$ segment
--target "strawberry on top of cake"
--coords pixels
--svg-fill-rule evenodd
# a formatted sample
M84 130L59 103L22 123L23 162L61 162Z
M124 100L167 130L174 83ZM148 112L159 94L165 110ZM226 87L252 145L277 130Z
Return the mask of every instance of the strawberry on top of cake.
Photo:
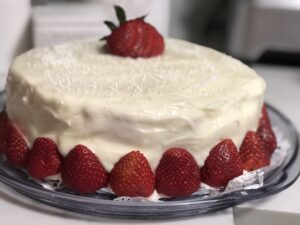
M64 185L79 193L90 193L108 185L116 195L149 197L154 191L167 196L188 196L198 190L202 182L218 188L224 188L230 180L242 174L244 169L249 171L268 165L272 153L276 147L276 140L264 104L265 83L254 71L237 60L209 48L176 39L164 39L153 26L144 21L144 17L126 21L126 17L121 7L115 7L120 22L119 27L109 21L104 22L111 28L112 33L101 41L80 41L49 47L34 49L17 57L12 64L7 81L7 99L6 108L0 119L0 151L6 155L8 161L13 165L26 168L32 177L43 179L55 174L61 174Z

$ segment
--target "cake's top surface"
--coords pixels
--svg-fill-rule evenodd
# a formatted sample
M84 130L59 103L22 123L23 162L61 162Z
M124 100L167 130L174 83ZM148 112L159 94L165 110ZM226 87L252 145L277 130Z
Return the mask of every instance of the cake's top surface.
M60 98L64 101L80 101L86 99L90 101L94 100L100 105L107 107L111 106L133 111L140 110L151 114L152 109L156 112L158 107L163 114L165 107L168 115L176 112L169 109L187 108L191 105L204 109L212 109L216 104L220 106L232 100L241 96L241 92L253 95L261 93L264 83L253 71L238 61L232 58L213 50L183 41L167 39L165 51L162 56L145 59L124 58L104 53L104 42L75 42L54 47L34 49L18 57L14 63L11 69L14 74L19 74L34 86L44 94Z

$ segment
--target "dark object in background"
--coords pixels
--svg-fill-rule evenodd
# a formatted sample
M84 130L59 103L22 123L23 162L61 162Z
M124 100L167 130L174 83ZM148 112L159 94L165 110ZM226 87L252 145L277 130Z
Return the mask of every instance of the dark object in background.
M228 10L229 2L228 0L223 0L199 1L191 1L190 9L191 9L189 16L185 20L186 24L192 25L188 31L190 41L202 44L203 45L214 48L221 51L225 50L227 31Z
M264 62L276 64L300 65L300 31L299 27L300 21L300 1L290 0L281 1L269 0L232 0L232 1L228 33L229 34L227 51L234 56L249 62Z
M258 62L271 64L300 65L300 1L290 0L281 1L269 0L188 0L184 1L176 0L171 0L171 35L183 39L219 50L249 63L253 63ZM174 31L181 29L181 33L172 32L174 27L178 29Z
M279 51L267 51L263 53L263 54L258 60L259 63L275 64L288 65L295 66L299 66L300 64L300 52L296 53Z
M228 14L229 0L187 0L183 1L179 0L171 0L171 36L174 36L178 38L185 39L192 42L206 46L214 48L221 51L225 50L226 43ZM178 32L179 29L182 32Z

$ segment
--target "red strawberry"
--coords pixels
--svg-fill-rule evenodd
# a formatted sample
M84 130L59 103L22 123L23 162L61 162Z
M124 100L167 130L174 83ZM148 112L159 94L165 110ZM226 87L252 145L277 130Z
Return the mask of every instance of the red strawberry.
M270 154L272 154L276 148L277 144L276 138L271 126L271 125L265 105L263 105L262 112L262 117L260 118L259 125L257 132L260 137L261 137L264 143L264 147L268 150Z
M263 126L266 127L270 127L271 125L267 111L266 105L264 104L263 103L262 110L262 115L259 121L259 127Z
M26 142L21 134L17 129L15 126L8 122L7 127L7 149L5 152L7 158L10 163L15 166L24 167L26 166L29 154L29 149Z
M124 10L120 6L115 6L115 10L121 26L118 27L111 22L105 20L105 24L113 31L110 35L104 38L107 42L107 49L109 53L120 56L137 58L138 57L146 57L144 58L155 56L162 54L164 47L164 41L161 35L153 26L148 23L144 21L144 17L139 18L127 21Z
M248 171L252 171L268 165L269 165L270 161L270 155L268 151L264 148L264 144L262 139L261 138L257 133L252 131L248 131L246 135L240 148L240 152L239 153L243 164L243 168Z
M100 161L98 159L93 153L93 152L83 145L76 145L69 153L63 162L62 171L62 179L64 184L71 189L79 193L90 193L94 192L103 187L107 185L108 176Z
M58 152L57 147L55 142L48 138L40 137L36 139L35 140L32 150L30 152L28 163L28 171L30 176L36 178L42 179L48 176L54 175L60 172L61 162L61 157Z
M7 134L8 118L6 112L3 110L0 115L0 154L6 152L7 148Z
M201 169L201 173L202 181L207 184L214 187L219 187L221 188L226 186L229 181L238 176L242 175L243 172L242 163L235 145L231 139L226 139L221 142L212 148L206 160L204 165Z
M155 180L154 175L148 162L144 155L138 151L131 151L120 159L115 165L113 169L110 174L110 185L115 194L119 196L125 196L136 197L134 196L149 197L153 193L154 189Z
M200 183L200 171L198 166L195 160L191 154L187 150L180 148L171 148L164 153L160 161L155 173L156 177L156 188L159 193L172 197L188 196L195 192L199 189Z

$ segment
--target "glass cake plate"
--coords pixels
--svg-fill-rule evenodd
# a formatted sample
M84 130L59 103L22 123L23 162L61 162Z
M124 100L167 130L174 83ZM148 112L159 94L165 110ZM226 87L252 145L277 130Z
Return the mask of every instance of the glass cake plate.
M251 200L263 198L277 193L287 188L295 182L299 175L300 171L300 159L298 134L293 124L281 113L273 107L268 104L268 111L273 125L280 129L289 143L289 147L286 158L281 165L264 176L264 181L262 186L257 189L245 189L229 193L219 196L207 196L202 194L198 194L185 198L176 198L166 199L157 202L145 201L114 201L115 196L111 193L106 191L100 191L96 193L87 195L79 195L65 189L57 190L50 190L29 178L25 172L19 169L14 168L6 163L3 156L0 160L0 181L9 187L11 192L15 191L26 197L50 206L86 215L111 217L118 218L143 219L175 218L203 214L220 210ZM6 97L2 94L0 96L1 105L3 106Z

